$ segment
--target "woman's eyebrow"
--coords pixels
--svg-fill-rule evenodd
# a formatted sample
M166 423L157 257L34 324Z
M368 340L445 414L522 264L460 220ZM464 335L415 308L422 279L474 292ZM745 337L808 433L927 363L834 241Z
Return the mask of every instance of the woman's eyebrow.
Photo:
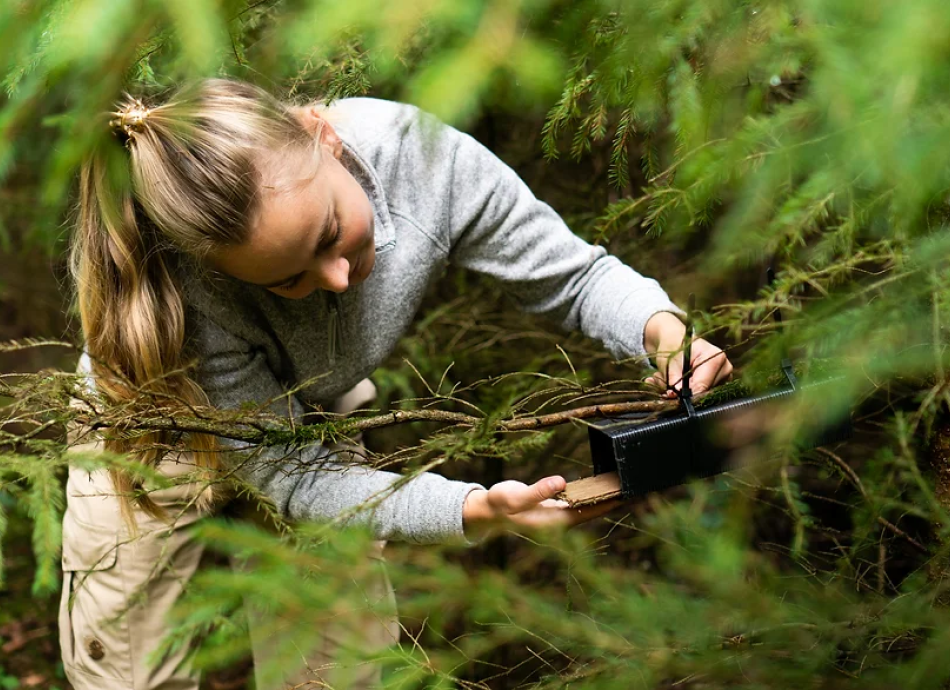
M324 221L317 235L314 246L313 253L315 254L322 242L325 235L329 232L334 213L328 204L328 211L325 216ZM299 277L304 272L298 272L281 280L272 282L265 284L254 284L264 288L274 288L285 284Z

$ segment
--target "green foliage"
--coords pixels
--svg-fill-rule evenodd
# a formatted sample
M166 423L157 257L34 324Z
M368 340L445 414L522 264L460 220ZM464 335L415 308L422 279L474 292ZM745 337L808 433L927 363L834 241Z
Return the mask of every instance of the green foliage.
M842 383L787 410L783 428L855 405L859 433L847 446L783 458L648 499L601 529L512 541L506 570L475 567L483 556L436 549L404 551L392 565L404 620L415 636L388 656L390 687L450 687L457 681L552 688L671 687L942 687L950 677L946 587L950 547L947 499L929 465L928 447L947 415L950 219L950 15L940 0L624 0L428 0L420 2L44 0L0 3L0 177L5 183L0 234L5 253L22 247L63 255L63 225L78 162L107 131L105 115L123 90L157 96L181 80L223 73L255 81L295 100L370 94L409 100L458 125L471 125L487 111L535 124L538 144L528 155L601 166L594 197L558 202L582 220L576 228L649 274L661 274L679 302L691 291L709 306L700 330L728 345L744 376L716 399L759 388L785 356L836 372ZM454 274L378 379L384 405L404 413L438 411L457 416L391 429L375 449L375 462L411 473L429 467L478 481L491 462L503 462L506 477L587 474L583 424L514 434L503 422L606 400L650 397L585 339L553 335L545 326L503 310L494 287ZM209 521L204 538L228 553L255 555L254 571L203 574L180 612L180 630L205 633L198 659L208 666L227 664L248 651L239 601L251 592L282 612L318 610L348 596L339 571L355 572L366 535L298 527L278 535ZM55 590L66 462L133 470L150 491L163 479L123 458L66 456L51 433L70 420L57 382L41 379L35 391L7 404L0 444L0 537L15 512L30 514L37 565L34 593ZM263 441L290 446L343 438L359 428L360 420L329 419L303 429L265 423ZM761 289L750 277L775 267L775 282Z

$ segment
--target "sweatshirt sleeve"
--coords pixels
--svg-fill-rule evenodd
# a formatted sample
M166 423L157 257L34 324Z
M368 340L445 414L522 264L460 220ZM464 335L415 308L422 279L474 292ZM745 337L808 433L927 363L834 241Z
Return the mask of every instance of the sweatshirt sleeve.
M667 311L683 315L656 281L641 275L615 257L577 237L550 206L538 200L517 174L486 148L468 135L446 126L444 152L449 162L447 192L451 204L444 216L450 228L451 262L498 278L524 311L546 315L566 330L578 330L601 342L616 359L644 355L644 332L647 321L657 312Z
M449 480L433 473L423 473L407 481L402 475L344 462L324 445L316 444L299 448L250 446L238 441L221 439L238 467L238 475L274 502L281 514L295 520L322 520L352 513L349 523L369 525L376 538L421 543L465 542L461 508L468 493L481 485ZM197 380L214 406L221 408L240 408L250 403L262 405L274 400L267 411L300 420L305 410L295 396L287 395L268 367L264 354L208 319L196 319L192 329L193 343L200 355ZM401 480L405 483L393 491L393 484Z

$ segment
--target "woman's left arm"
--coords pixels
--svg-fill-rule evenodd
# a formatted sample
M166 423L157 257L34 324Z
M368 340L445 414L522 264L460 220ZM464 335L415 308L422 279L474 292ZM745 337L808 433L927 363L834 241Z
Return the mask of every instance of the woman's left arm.
M451 146L443 145L444 159L433 164L442 169L431 184L444 186L440 193L447 206L441 211L449 223L450 262L497 277L523 310L552 317L565 330L579 330L603 343L606 349L618 359L649 355L655 357L661 373L651 379L657 385L668 380L677 388L682 374L682 346L685 327L677 315L683 314L656 281L640 274L600 247L591 245L574 234L551 207L537 199L521 178L495 155L471 137L446 126L444 136L451 139ZM693 342L693 390L700 392L731 375L731 365L719 349L702 339Z

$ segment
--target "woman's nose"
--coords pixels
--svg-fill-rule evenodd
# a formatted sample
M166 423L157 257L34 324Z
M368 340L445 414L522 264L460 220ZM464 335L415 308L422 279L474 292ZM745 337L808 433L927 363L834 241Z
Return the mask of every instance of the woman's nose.
M347 259L343 257L335 257L321 262L317 270L317 278L319 285L322 289L337 293L341 293L346 291L349 285L349 279L350 265Z

